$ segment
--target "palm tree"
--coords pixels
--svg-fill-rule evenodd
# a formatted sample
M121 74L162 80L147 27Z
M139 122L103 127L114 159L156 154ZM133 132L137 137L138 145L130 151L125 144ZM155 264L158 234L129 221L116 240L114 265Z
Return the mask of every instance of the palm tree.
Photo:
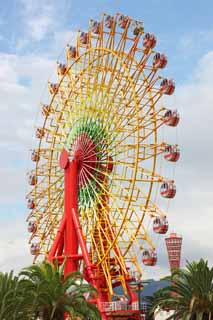
M21 295L20 285L18 277L13 275L13 271L9 272L11 273L0 273L0 319L3 320L7 320L11 319L18 320L29 320L29 314L27 306L24 303L24 299L22 293Z
M86 300L85 294L96 295L97 291L89 284L84 282L82 275L78 272L71 273L64 278L63 275L63 267L59 267L46 261L45 261L40 264L31 266L23 269L20 273L21 279L20 283L25 296L25 302L31 310L33 315L37 318L38 317L43 320L60 320L64 319L64 312L70 315L71 319L78 317L81 319L92 319L97 320L102 319L97 308Z
M152 304L151 310L152 314L156 308L159 307L164 310L174 310L174 314L168 317L167 320L171 319L178 320L180 319L185 320L213 320L213 268L208 268L208 262L202 259L198 262L193 262L191 263L187 262L186 269L184 270L179 269L174 271L171 276L166 278L172 282L169 286L159 290Z

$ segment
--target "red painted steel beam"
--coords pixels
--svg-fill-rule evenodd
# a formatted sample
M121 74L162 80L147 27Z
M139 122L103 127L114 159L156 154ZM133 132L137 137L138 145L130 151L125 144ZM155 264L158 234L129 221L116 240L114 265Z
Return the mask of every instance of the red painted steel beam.
M64 235L64 231L66 223L66 218L67 217L63 216L60 226L55 239L52 246L47 259L50 261L52 261L55 257L56 253L60 243L60 240L61 242Z
M77 271L78 267L78 263L76 259L72 259L70 256L78 254L78 240L75 225L73 221L72 212L73 208L77 212L78 200L78 161L74 158L70 163L69 159L64 171L64 215L66 218L66 225L64 237L64 255L68 257L67 260L64 271L65 276L71 272Z

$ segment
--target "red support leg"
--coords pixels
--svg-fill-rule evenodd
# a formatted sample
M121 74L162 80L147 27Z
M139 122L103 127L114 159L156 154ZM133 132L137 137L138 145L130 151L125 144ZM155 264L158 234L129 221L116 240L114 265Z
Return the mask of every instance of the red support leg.
M66 218L64 215L62 220L58 231L54 242L52 246L47 259L50 261L53 261L54 257L55 258L57 250L63 236L65 228L66 222Z
M69 160L64 172L64 215L66 218L66 225L64 237L64 255L68 257L65 267L64 272L65 276L71 272L77 271L78 267L78 262L70 257L72 255L77 255L78 251L78 240L76 231L72 215L72 208L77 212L78 200L78 161L74 158L70 163Z

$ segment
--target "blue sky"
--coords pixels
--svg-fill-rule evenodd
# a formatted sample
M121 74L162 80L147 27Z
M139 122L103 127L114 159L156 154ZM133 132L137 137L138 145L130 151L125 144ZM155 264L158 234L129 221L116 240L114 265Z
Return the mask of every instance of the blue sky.
M191 0L187 1L167 0L132 1L122 0L71 1L65 0L58 1L52 0L31 0L1 1L0 19L0 94L1 102L0 109L1 113L0 122L0 151L2 156L0 160L0 224L1 228L0 237L0 269L18 268L31 261L28 251L25 217L27 213L25 205L26 179L25 174L28 167L28 150L33 144L34 126L43 90L55 67L55 62L60 55L64 56L63 49L69 40L74 40L75 32L79 27L84 31L87 27L89 18L97 19L103 11L110 14L120 12L129 15L138 20L145 21L145 30L155 33L158 39L157 50L167 53L169 63L165 71L168 76L174 78L177 84L177 90L171 101L180 110L182 119L178 133L183 156L176 170L176 177L178 189L177 197L170 208L172 229L184 235L184 241L183 262L185 258L194 259L203 256L213 262L213 257L210 252L211 248L213 221L211 212L213 207L212 194L212 181L213 175L211 166L213 130L211 126L213 118L213 23L212 19L213 5L212 1ZM165 249L161 243L161 257L157 271L161 274L167 273ZM152 276L151 272L146 274Z

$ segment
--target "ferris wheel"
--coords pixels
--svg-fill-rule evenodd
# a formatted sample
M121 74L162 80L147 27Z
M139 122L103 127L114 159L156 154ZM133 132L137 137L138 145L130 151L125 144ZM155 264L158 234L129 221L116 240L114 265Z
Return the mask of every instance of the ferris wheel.
M180 153L178 145L172 145L159 139L158 133L162 126L176 127L180 119L177 111L159 105L160 98L164 95L171 95L176 88L173 80L162 77L157 73L167 65L167 59L165 55L154 50L156 43L155 35L144 31L144 24L120 13L113 16L104 14L99 21L90 20L87 32L78 31L76 45L67 45L65 63L57 63L58 83L48 82L50 101L42 106L43 124L36 129L37 144L31 156L34 166L28 177L31 188L27 196L27 206L30 211L28 218L28 230L31 234L30 241L34 261L39 257L60 262L67 258L65 273L79 269L83 272L86 279L95 285L99 291L102 301L111 301L116 283L121 284L125 293L131 293L128 284L132 277L132 271L142 274L141 265L154 266L157 261L157 254L154 242L144 223L146 217L152 219L154 233L165 234L169 228L166 215L154 202L153 191L156 185L160 187L159 192L163 198L174 198L176 191L174 181L169 177L162 176L157 170L158 159L163 157L166 161L175 162L179 159Z

